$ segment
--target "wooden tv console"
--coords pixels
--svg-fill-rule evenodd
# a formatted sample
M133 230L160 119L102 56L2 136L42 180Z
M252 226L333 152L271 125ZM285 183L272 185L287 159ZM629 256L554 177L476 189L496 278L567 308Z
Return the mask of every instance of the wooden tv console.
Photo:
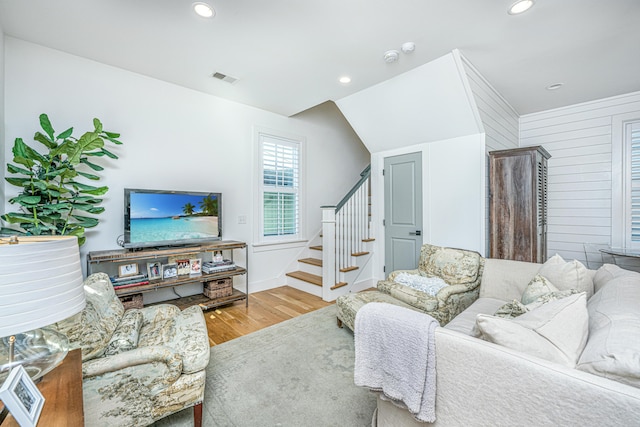
M212 260L215 252L222 252L226 258L233 260L235 251L244 249L245 256L244 263L248 266L248 250L246 242L234 241L218 241L210 243L190 246L161 249L117 250L94 251L87 254L87 273L105 272L111 277L118 275L118 266L136 263L140 272L147 273L147 263L154 262L167 263L170 258L201 258L203 263ZM149 280L149 283L116 289L116 293L121 300L129 299L133 296L140 296L144 293L154 291L158 289L178 286L195 283L204 284L226 278L233 278L241 275L245 276L245 292L234 288L232 295L212 299L203 294L188 296L167 301L182 308L198 304L204 309L209 309L245 299L248 307L248 271L246 267L236 265L235 269L208 274L178 276L174 278Z

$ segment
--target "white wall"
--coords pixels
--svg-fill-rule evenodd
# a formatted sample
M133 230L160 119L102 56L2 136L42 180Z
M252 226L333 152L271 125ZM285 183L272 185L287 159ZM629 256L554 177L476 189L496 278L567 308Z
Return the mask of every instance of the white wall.
M123 231L123 188L139 188L223 192L223 238L253 242L253 170L255 159L253 128L257 126L300 135L306 138L306 211L303 233L310 238L320 229L321 205L336 203L357 180L360 173L369 162L369 154L353 131L333 105L325 105L289 118L215 97L6 36L6 99L5 136L9 141L22 136L27 143L39 127L38 114L48 112L55 129L61 131L72 125L80 133L90 129L92 117L100 117L106 130L121 133L124 146L111 149L121 157L116 161L104 162L103 183L109 186L100 225L87 233L87 242L80 252L117 248L116 240ZM298 250L273 247L254 251L250 248L250 292L284 284L284 269ZM240 215L247 216L247 224L238 224ZM11 148L8 143L3 152L10 158ZM6 184L7 193L15 193L16 189Z
M336 101L339 108L371 153L379 152L427 142L439 141L460 136L476 134L482 132L481 125L473 105L472 95L468 89L458 56L459 52L455 51L442 57L376 85Z
M372 154L372 219L376 241L373 269L374 275L379 278L386 277L383 268L385 259L384 230L382 223L384 216L384 179L382 171L386 157L418 152L422 153L423 221L423 242L437 245L475 250L484 255L485 229L485 203L484 194L485 182L484 163L485 151L483 134L477 134L440 141L420 144Z
M616 226L617 218L611 213L621 210L620 204L611 202L616 192L620 191L621 162L611 154L620 149L621 140L616 136L619 132L617 118L621 116L640 116L640 91L628 94L522 116L520 120L520 146L542 145L552 156L549 162L549 206L548 255L558 254L569 259L576 258L584 261L583 243L600 244L616 244L613 230Z

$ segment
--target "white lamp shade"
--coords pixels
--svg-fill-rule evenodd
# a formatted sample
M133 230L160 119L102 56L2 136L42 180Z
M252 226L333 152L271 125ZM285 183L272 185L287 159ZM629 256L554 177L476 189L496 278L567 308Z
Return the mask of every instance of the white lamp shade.
M19 237L19 244L0 244L0 337L13 335L50 325L76 314L85 307L85 299L78 244L76 236L32 236L28 237Z

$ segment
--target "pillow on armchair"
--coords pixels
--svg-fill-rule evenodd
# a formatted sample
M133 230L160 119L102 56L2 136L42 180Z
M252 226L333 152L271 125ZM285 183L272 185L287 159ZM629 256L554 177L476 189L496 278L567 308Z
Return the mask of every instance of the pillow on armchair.
M97 273L88 277L84 282L86 303L85 309L71 317L55 324L56 329L67 336L71 344L82 349L82 358L83 362L103 355L108 344L116 329L120 323L125 311L119 299L114 297L115 293L108 275L104 273ZM91 288L91 293L85 290Z
M431 277L440 277L450 285L474 283L478 278L482 259L480 254L475 252L451 248L442 247L426 244L421 248L421 253L419 267L421 274Z

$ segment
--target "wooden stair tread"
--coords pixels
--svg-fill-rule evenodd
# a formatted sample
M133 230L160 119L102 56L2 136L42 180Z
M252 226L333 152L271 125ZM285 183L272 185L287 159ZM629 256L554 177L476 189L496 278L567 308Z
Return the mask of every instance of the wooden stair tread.
M334 290L347 285L349 283L345 282L338 282L333 286L329 289Z
M321 252L323 248L322 245L319 245L315 246L310 246L309 249L316 250L320 250Z
M370 253L368 252L357 252L355 253L350 254L353 256L362 256L367 255Z
M317 275L301 271L293 271L295 272L286 273L286 277L287 276L313 284L313 285L322 286L322 277Z
M341 267L340 272L347 272L359 269L359 267L357 266L352 266L348 267L342 268Z
M316 266L321 267L322 267L322 259L314 258L302 258L304 259L299 259L298 262L300 262Z

